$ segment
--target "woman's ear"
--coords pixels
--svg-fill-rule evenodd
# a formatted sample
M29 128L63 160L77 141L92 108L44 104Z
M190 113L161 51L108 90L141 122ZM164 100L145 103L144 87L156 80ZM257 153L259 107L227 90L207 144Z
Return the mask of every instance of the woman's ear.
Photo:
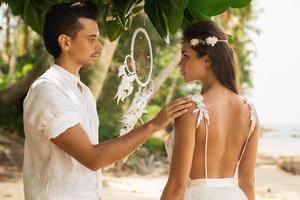
M204 55L206 56L203 56L204 62L206 66L211 66L212 62L211 63L211 59L208 55Z
M62 35L59 35L58 40L58 42L62 50L66 50L67 51L69 50L71 45L70 44L70 37L64 34L60 34Z

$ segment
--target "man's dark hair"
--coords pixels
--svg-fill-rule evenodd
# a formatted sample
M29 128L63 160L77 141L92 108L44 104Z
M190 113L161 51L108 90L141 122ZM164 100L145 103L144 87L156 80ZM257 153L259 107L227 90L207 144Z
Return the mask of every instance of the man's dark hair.
M99 11L96 5L88 1L75 1L71 3L62 3L56 4L50 7L46 12L44 25L43 34L44 43L47 50L54 58L58 58L61 53L61 48L58 42L58 38L60 34L65 34L71 37L71 38L75 38L79 30L83 28L82 24L77 20L80 18L86 18L94 20L97 22L99 15Z

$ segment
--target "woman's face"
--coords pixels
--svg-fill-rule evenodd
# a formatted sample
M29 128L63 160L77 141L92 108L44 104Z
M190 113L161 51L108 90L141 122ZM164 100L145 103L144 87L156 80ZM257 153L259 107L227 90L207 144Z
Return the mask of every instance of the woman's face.
M191 47L188 43L183 43L181 50L182 57L178 65L186 83L191 82L197 80L203 81L207 75L208 63L208 57L207 55L202 57L202 58L197 57L197 52L193 49Z

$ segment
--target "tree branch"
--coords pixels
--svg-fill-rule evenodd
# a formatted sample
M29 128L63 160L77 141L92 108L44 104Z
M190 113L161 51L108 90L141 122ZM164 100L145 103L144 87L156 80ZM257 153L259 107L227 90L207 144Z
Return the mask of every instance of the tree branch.
M22 97L24 97L28 90L30 86L38 77L40 75L44 72L46 68L45 65L45 60L49 59L49 55L47 52L43 52L39 58L36 64L34 64L34 68L23 78L15 84L8 87L1 91L0 92L0 103L4 104L5 105L12 105L19 101Z

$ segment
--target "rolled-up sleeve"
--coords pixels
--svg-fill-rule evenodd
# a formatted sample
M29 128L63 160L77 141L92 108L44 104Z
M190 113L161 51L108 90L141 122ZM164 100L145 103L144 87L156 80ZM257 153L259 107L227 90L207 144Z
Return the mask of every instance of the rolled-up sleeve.
M64 132L69 128L74 126L79 123L80 123L80 119L77 113L74 105L68 96L60 89L54 85L50 83L46 82L42 82L37 85L31 89L31 93L30 98L26 100L26 106L24 111L26 115L28 123L33 127L37 129L45 135L48 139L54 138L58 136Z

